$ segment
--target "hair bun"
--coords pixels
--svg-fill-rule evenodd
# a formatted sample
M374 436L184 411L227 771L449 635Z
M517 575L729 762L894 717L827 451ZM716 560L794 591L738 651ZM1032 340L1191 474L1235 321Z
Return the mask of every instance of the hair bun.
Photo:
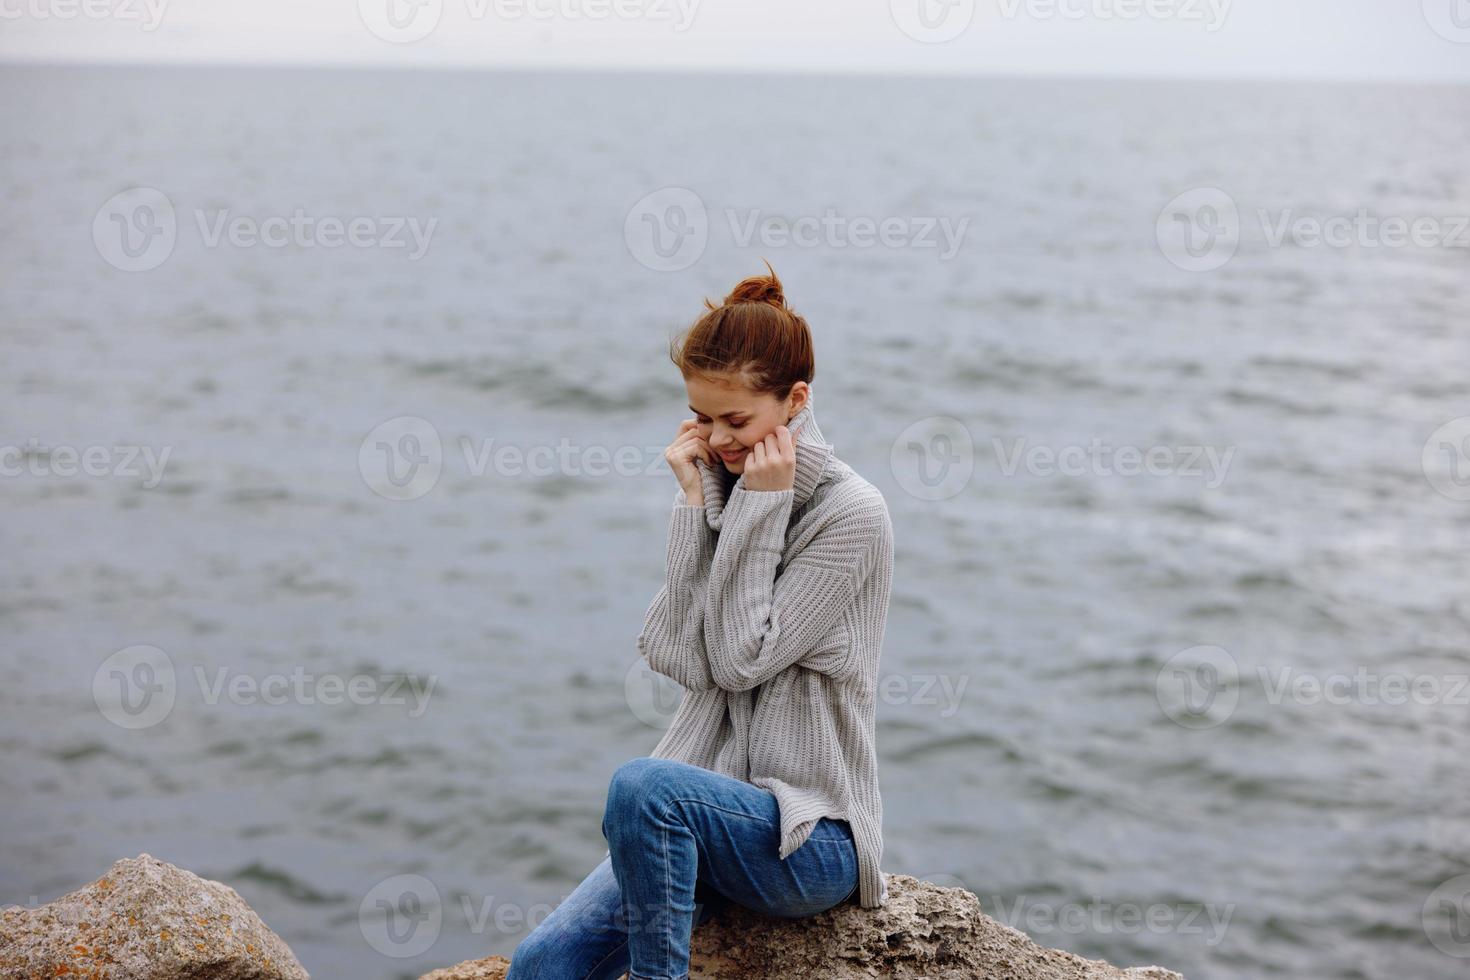
M750 302L767 302L784 309L786 305L782 284L767 261L766 264L770 275L755 276L744 279L736 285L723 301L725 305Z

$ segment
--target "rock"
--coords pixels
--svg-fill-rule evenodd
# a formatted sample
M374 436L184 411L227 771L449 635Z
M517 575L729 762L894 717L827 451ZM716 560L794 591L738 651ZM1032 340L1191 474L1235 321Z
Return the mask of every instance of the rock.
M978 897L963 889L943 887L902 874L888 874L888 903L881 909L864 909L852 902L809 918L794 920L765 917L728 902L692 936L691 980L871 980L878 978L921 980L1184 980L1179 974L1155 966L1126 969L1035 944L1026 935L983 914ZM428 973L419 980L502 980L509 963L498 956Z
M1122 970L1105 962L1039 946L1023 933L984 915L978 897L963 889L944 887L903 874L887 874L888 900L882 909L864 909L851 902L807 919L787 920L763 916L729 903L699 928L692 944L691 980L783 980L797 976L814 980L871 980L878 977L909 980L1184 980L1179 974L1155 966Z
M1184 980L1179 974L1157 967L1119 969L1105 962L1039 946L1022 933L984 915L977 897L962 888L946 888L905 875L889 874L887 903L883 909L865 909L851 902L807 919L791 920L760 915L727 902L693 934L690 980L872 980L879 977L897 980ZM310 980L285 943L264 924L233 889L143 854L116 862L105 876L38 909L10 906L0 912L0 977L118 980ZM510 961L494 956L427 973L419 980L504 980Z
M455 966L436 970L422 976L419 980L503 980L510 965L510 961L497 955L486 958L463 962Z
M98 880L36 909L10 905L0 912L0 976L17 978L64 977L132 980L307 980L308 975L286 944L272 932L233 889L142 853L136 858L119 860Z

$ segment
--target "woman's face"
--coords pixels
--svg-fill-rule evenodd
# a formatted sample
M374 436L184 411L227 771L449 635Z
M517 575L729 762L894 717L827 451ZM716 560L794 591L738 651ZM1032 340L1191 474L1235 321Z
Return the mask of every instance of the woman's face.
M742 473L751 448L773 432L778 425L784 425L803 408L809 395L806 382L797 382L787 399L779 400L769 393L755 391L745 386L736 375L725 374L714 378L686 377L690 409L695 413L699 433L721 459L726 469L737 476Z

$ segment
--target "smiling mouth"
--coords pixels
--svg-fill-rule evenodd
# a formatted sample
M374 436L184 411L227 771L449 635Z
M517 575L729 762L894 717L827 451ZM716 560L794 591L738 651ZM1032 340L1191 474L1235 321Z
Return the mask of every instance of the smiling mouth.
M734 453L730 453L720 452L720 456L727 462L732 462L743 456L745 451L741 450Z

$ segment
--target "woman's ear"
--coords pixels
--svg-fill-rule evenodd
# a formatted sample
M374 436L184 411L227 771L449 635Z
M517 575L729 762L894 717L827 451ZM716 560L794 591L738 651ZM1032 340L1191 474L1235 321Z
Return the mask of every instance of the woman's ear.
M788 407L789 417L794 418L805 406L809 399L809 387L803 382L798 382L791 395L791 402Z

